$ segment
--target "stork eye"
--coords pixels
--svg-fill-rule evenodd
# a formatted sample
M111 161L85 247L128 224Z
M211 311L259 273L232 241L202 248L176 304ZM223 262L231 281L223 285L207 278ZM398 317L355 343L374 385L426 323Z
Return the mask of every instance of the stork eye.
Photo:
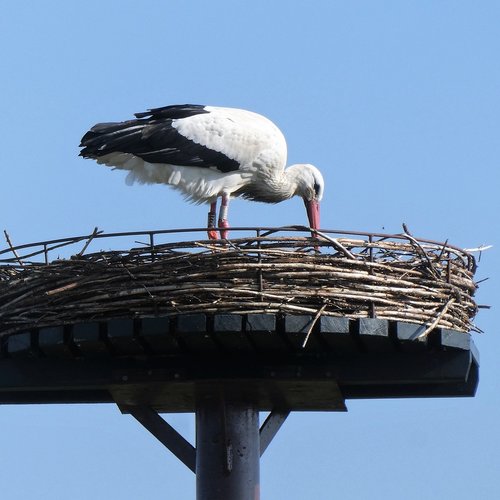
M316 198L319 195L320 187L321 186L317 183L315 183L314 186L314 191Z

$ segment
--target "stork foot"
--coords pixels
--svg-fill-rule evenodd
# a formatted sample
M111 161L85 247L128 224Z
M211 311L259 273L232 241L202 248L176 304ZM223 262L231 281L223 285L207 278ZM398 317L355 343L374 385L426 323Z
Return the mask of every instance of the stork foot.
M210 211L208 212L207 231L208 238L211 240L217 240L218 236L217 232L215 228L216 214L216 202L212 202L210 205Z
M220 229L220 235L221 239L227 239L228 237L229 232L225 229L228 228L229 228L229 224L227 220L228 219L219 219L218 223L219 227L224 229Z
M216 229L209 229L207 232L208 238L211 240L217 240L219 237Z

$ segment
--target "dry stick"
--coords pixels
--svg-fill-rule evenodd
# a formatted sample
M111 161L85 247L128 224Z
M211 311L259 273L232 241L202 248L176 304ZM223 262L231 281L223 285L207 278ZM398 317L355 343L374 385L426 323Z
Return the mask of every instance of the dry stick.
M437 258L437 261L440 262L442 258L447 247L448 241L448 239L444 242L439 254Z
M456 300L454 298L450 298L438 315L435 319L417 338L418 339L425 338L438 324L441 319L446 313L451 304Z
M338 240L327 236L323 233L316 230L314 232L318 235L325 239L329 242L338 250L339 250L345 255L349 258L352 259L356 260L356 257L340 243L339 244Z
M54 295L65 291L67 291L76 288L78 285L77 281L55 289L53 289L46 292L44 293L48 296Z
M123 262L121 264L124 269L131 279L136 280L137 280L136 276L134 276ZM155 298L151 293L147 286L141 281L140 283L146 292L152 300L155 300Z
M24 267L24 264L20 257L13 246L9 236L6 230L4 230L4 234L7 242L16 259L21 266Z
M227 245L237 252L238 254L242 254L244 253L242 249L240 249L238 245L234 244L231 240L227 240Z
M421 255L424 257L433 275L436 279L440 279L440 275L439 273L430 259L427 252L424 249L419 241L411 235L407 227L403 222L403 228L405 232L404 235L409 239L411 243L413 243L418 250L420 250Z
M88 238L84 246L81 251L77 254L76 253L76 257L81 257L84 253L86 249L87 249L91 242L98 234L102 233L102 231L98 231L98 227L95 227L92 233Z
M306 345L314 327L321 315L324 311L326 308L328 304L328 302L326 302L317 312L309 328L301 348L305 348Z
M202 241L198 241L196 242L195 243L196 247L199 247L204 248L210 250L214 252L218 251L220 252L225 251L224 248L225 247L219 247L221 246L215 244L203 243Z

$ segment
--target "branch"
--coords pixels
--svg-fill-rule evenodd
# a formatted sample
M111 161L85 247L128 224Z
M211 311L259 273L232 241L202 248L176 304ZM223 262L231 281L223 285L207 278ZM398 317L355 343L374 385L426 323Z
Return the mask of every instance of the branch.
M13 246L9 236L6 230L4 230L4 233L7 243L9 246L19 264L23 267L24 267L24 264L20 257L16 251L14 246Z
M348 258L356 260L356 257L336 239L327 236L323 233L319 231L315 230L314 231L315 233L323 238L332 244L335 248L343 253Z
M455 300L454 298L450 298L438 315L435 319L417 338L417 339L421 339L426 337L438 324L439 322L446 313L451 305Z
M411 235L405 223L403 223L404 234L416 248L425 259L427 262L432 275L437 279L440 279L440 275L433 264L429 257L427 253L423 248L419 241Z
M99 232L98 227L95 227L92 233L88 238L84 246L81 251L77 254L76 253L76 257L81 257L84 253L86 249L87 249L91 242L98 234L102 233L102 231L100 231Z
M319 318L326 308L328 304L328 302L326 302L317 312L310 326L306 335L306 337L302 345L302 348L305 348L306 345L314 327L317 322Z

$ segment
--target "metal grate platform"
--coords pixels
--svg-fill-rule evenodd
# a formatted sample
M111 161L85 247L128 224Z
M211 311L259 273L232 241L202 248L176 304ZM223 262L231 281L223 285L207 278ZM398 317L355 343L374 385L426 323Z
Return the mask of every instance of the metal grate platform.
M422 339L415 340L425 326L370 318L353 320L345 318L321 317L314 325L306 346L302 346L314 318L308 315L275 315L269 314L235 315L228 314L214 315L196 314L167 318L117 319L102 323L84 323L71 326L44 328L11 335L4 339L0 368L0 403L81 403L115 402L121 406L148 405L160 412L193 412L200 393L212 393L221 387L245 395L245 399L254 401L260 410L274 409L343 411L345 399L360 398L474 396L478 381L478 355L469 334L439 329Z

